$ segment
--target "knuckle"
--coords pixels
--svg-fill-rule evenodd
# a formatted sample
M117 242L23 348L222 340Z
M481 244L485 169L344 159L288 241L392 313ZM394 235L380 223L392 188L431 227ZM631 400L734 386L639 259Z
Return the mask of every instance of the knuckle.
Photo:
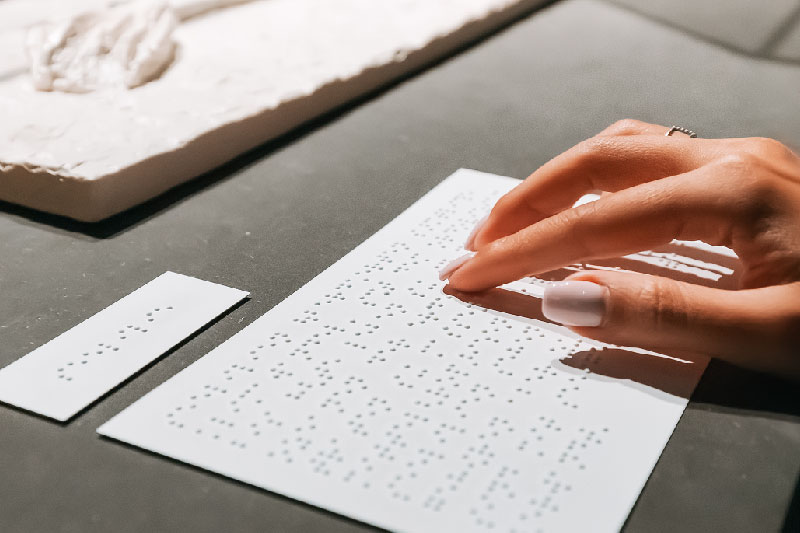
M777 158L785 158L793 155L793 152L785 145L779 141L771 138L758 137L748 139L748 141L751 145L754 152L768 160L774 160Z
M719 159L716 164L729 172L738 176L751 174L754 169L761 163L760 158L756 155L748 151L738 151L733 153L727 154Z
M485 261L490 261L494 258L502 255L502 254L509 246L509 242L513 241L513 236L507 236L488 243L480 250L481 258Z
M513 204L513 199L507 194L496 201L495 205L491 208L490 215L496 215L507 212L511 207L512 202Z
M576 226L583 222L589 221L599 213L599 206L597 201L582 204L568 210L564 211L565 216L568 217L569 222Z
M563 228L572 232L591 224L587 224L596 210L595 202L582 205L562 211L554 218L554 222Z
M499 199L491 209L490 216L493 220L497 222L509 220L518 215L521 210L529 212L532 216L545 216L537 207L535 202L536 198L528 195L513 195L507 194Z
M651 322L656 330L662 330L677 327L682 328L687 326L689 322L689 313L686 296L679 283L649 275L647 280L643 283L640 298L646 303L651 315Z
M641 132L644 127L644 123L635 119L625 118L615 122L600 133L606 135L635 135Z
M568 234L572 245L577 251L576 253L583 259L587 259L592 257L594 252L593 241L591 237L593 224L597 210L596 202L591 202L561 212L557 215L549 219L558 232L562 232Z
M593 137L580 143L575 149L575 162L580 166L586 166L598 163L602 160L602 156L612 151L617 144L612 137Z
M755 209L760 212L766 207L772 204L778 189L772 172L764 171L764 161L761 156L747 152L741 152L725 156L717 163L728 179L729 186L728 191L741 200L739 207L750 213Z
M781 142L771 138L745 138L741 139L730 139L725 143L728 153L720 157L718 161L730 168L738 168L744 170L751 171L759 169L772 173L777 169L781 167L781 163L796 162L798 157L793 151Z

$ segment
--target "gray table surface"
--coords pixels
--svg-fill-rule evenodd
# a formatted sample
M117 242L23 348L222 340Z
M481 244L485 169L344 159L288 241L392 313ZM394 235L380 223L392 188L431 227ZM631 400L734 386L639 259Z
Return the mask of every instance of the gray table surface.
M98 225L86 226L7 205L0 208L0 365L8 364L168 269L252 291L252 299L159 360L65 426L0 405L0 529L4 531L368 531L370 526L95 436L99 425L254 320L357 245L460 166L523 178L551 157L621 117L688 126L707 136L769 136L800 147L800 43L796 26L800 5L793 1L723 3L730 10L711 17L705 2L613 2L569 0L548 7L456 56L365 101L327 117L141 207ZM798 386L714 362L709 368L626 524L626 531L800 531L800 397Z

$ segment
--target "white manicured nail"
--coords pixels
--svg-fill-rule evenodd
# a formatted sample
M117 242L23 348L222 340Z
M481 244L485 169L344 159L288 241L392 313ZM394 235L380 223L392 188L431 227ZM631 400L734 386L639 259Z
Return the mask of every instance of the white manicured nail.
M607 287L587 281L564 281L551 283L545 288L542 305L542 312L548 319L564 325L571 326L595 327L600 325L604 320L609 292Z
M448 279L452 273L475 255L475 253L471 252L459 257L451 261L446 265L439 271L439 279L442 280Z
M476 224L469 235L464 246L465 249L474 251L474 241L477 234L484 226L487 220L489 215L485 215L481 220L479 220Z

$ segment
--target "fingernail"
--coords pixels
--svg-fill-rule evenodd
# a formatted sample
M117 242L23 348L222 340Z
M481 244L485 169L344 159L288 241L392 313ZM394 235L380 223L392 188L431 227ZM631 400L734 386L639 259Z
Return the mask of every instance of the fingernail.
M486 215L479 221L476 224L469 235L465 244L464 248L468 250L474 251L474 241L477 234L484 226L487 220L489 215Z
M446 265L439 271L439 279L442 280L448 279L452 274L454 272L466 262L473 257L476 253L470 252L459 257L451 261Z
M605 315L609 293L608 288L602 285L586 281L565 281L551 283L545 288L542 305L542 311L545 317L555 322L569 326L599 326L603 321Z

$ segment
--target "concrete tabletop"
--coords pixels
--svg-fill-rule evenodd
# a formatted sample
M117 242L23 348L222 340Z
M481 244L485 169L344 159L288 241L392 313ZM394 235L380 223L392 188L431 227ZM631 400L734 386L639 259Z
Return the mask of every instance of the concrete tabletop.
M522 178L550 158L621 117L686 126L706 137L769 136L800 148L800 1L713 3L718 14L689 1L657 2L566 0L549 6L461 53L362 102L324 118L138 208L96 225L83 225L8 205L0 206L0 366L7 365L168 269L250 291L251 299L138 374L68 424L58 424L0 405L0 528L3 532L74 531L249 531L326 532L370 530L369 526L96 436L95 428L247 325L356 246L460 166ZM797 385L712 362L626 524L625 531L800 531L800 392Z

